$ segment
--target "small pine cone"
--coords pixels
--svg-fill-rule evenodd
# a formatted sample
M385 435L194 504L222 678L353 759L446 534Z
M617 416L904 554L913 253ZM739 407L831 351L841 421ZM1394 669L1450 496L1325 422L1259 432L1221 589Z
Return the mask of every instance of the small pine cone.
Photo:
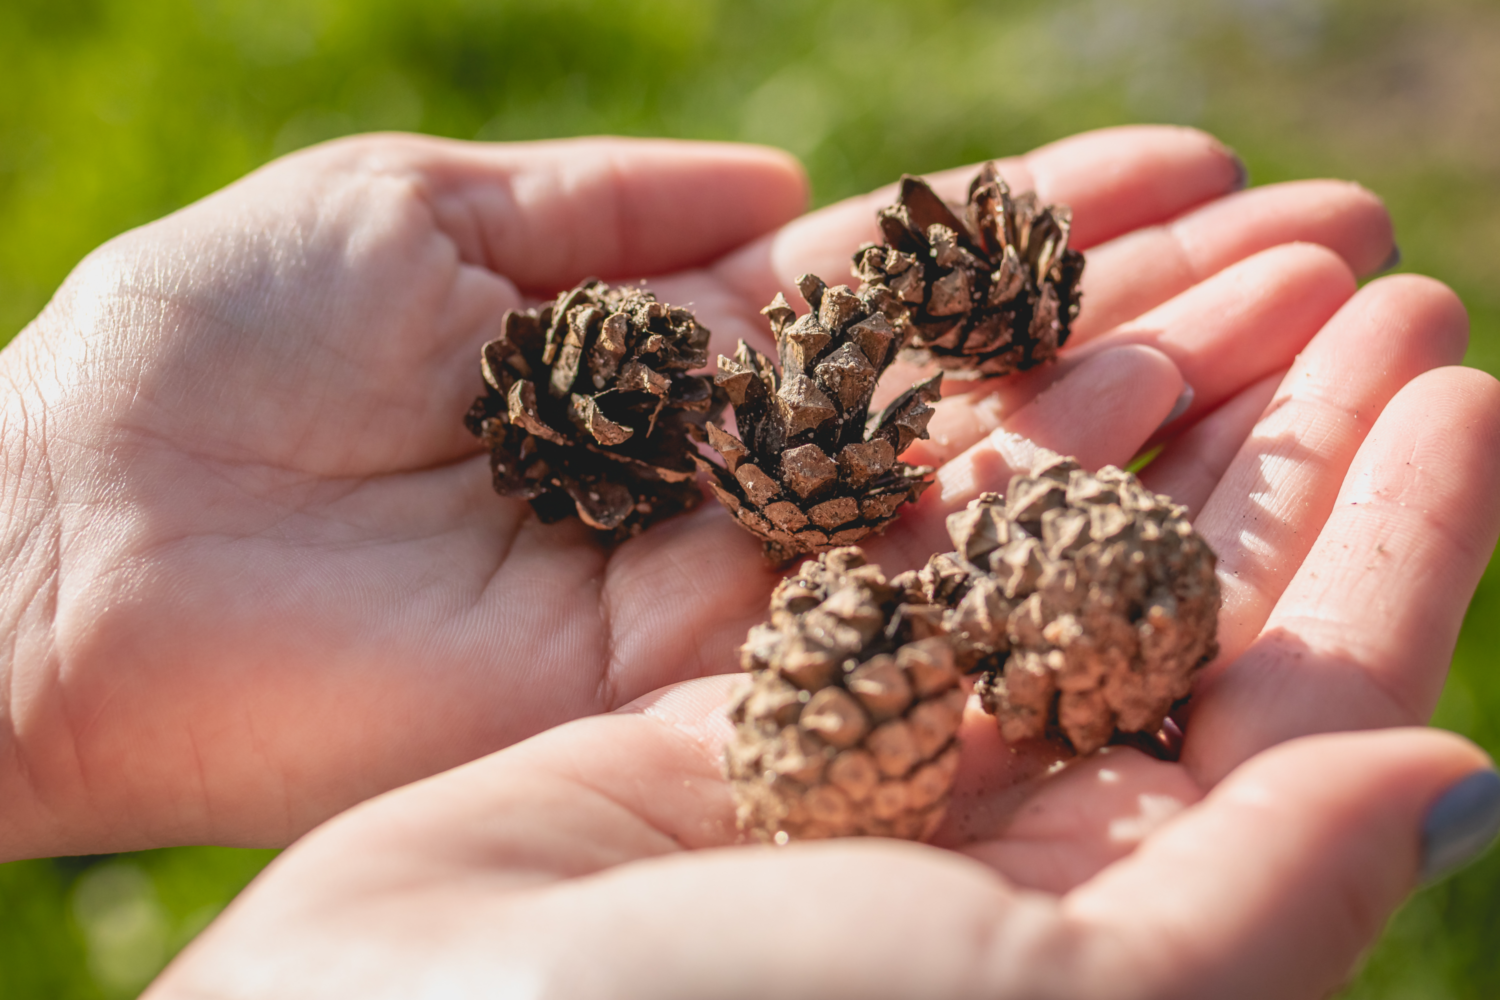
M466 426L490 448L494 489L500 494L529 500L542 522L552 523L572 515L619 541L656 522L694 507L701 501L693 458L704 422L723 406L708 377L686 373L706 365L709 333L688 310L662 304L650 292L634 287L614 287L591 278L541 308L505 313L501 336L483 346L482 371L488 392L474 401L465 418Z
M952 634L962 667L986 671L975 687L1008 742L1051 734L1064 736L1081 755L1113 741L1139 743L1159 732L1169 711L1188 697L1196 672L1218 654L1215 636L1220 599L1213 553L1188 522L1185 509L1144 488L1134 475L1109 466L1091 475L1071 460L1050 454L1027 474L1012 477L1007 498L988 492L947 520L955 551L934 556L922 571L897 578L898 585L919 587L929 600L947 607L944 627Z
M843 285L828 287L814 275L803 275L798 284L812 311L798 318L780 293L765 310L777 339L781 370L741 340L733 359L720 356L714 381L733 407L739 438L709 422L706 440L724 458L722 467L699 458L699 466L710 474L709 486L742 525L763 539L768 558L782 564L801 554L827 551L885 529L904 503L915 501L931 482L931 468L910 466L897 459L915 439L928 437L926 428L940 393L941 374L924 380L900 396L871 421L868 408L879 377L895 357L897 333L885 316Z
M1083 255L1067 246L1071 222L1071 210L1064 205L1042 206L1032 192L1013 196L991 163L985 165L971 184L962 218L921 179L907 175L902 177L898 203L878 212L885 245L866 244L855 254L853 272L863 282L859 291L877 300L884 311L903 326L905 345L915 363L934 363L960 377L999 376L1053 361L1080 309L1079 283L1084 265Z
M919 839L932 835L942 817L960 760L956 737L966 701L952 647L941 627L942 610L892 586L856 546L828 551L777 587L771 602L771 623L753 627L742 650L742 664L754 677L750 688L730 707L736 733L726 749L726 769L737 805L739 826L761 838L777 842L864 834Z

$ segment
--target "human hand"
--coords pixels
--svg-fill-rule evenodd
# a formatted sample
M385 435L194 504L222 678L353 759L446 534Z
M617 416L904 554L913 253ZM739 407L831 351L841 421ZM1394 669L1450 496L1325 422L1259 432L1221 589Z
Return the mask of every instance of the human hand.
M143 993L143 1000L371 997L752 998L951 998L1107 1000L1321 998L1335 988L1419 876L1424 812L1457 784L1483 784L1484 756L1452 734L1413 729L1313 737L1270 750L1186 802L1153 789L1180 784L1132 749L1109 749L1030 789L1089 833L1047 843L1004 833L955 851L881 838L801 843L782 848L728 846L733 809L709 745L722 738L702 714L724 694L728 678L683 683L642 713L582 719L507 750L357 807L285 852ZM1049 848L1090 874L1058 887L1032 888L1035 853ZM1097 862L1126 840L1135 852L1101 868Z
M479 386L476 359L504 311L589 275L648 278L664 300L695 304L718 349L767 337L756 310L804 270L837 280L889 191L833 207L772 231L800 208L804 181L783 156L745 147L604 140L493 147L408 137L371 137L332 144L279 161L201 203L108 244L80 266L42 316L0 356L9 391L3 412L4 598L6 691L0 789L8 803L0 856L116 850L195 841L278 845L364 797L486 753L571 718L609 710L665 683L726 670L775 580L753 541L711 505L606 553L579 525L539 526L523 504L492 495L485 459L459 420ZM1085 135L1001 165L1013 184L1074 205L1076 244L1091 250L1084 310L1064 364L943 403L923 458L946 463L939 485L871 551L894 571L942 546L942 516L981 489L1004 487L1002 426L1095 465L1127 460L1170 411L1187 381L1195 393L1181 428L1283 367L1391 250L1388 219L1374 198L1350 186L1317 181L1238 193L1234 160L1210 138L1180 129L1128 129ZM951 195L972 170L940 179ZM1422 366L1458 360L1429 351Z
M577 721L467 766L394 792L337 818L282 855L145 995L148 1000L297 996L1321 998L1336 987L1418 877L1438 875L1500 829L1500 781L1480 751L1451 734L1408 728L1306 736L1328 727L1368 728L1421 717L1428 711L1500 511L1471 497L1494 495L1500 468L1486 445L1500 431L1500 387L1485 375L1447 367L1406 381L1388 401L1376 398L1428 344L1454 337L1459 317L1437 285L1401 278L1368 288L1315 339L1233 458L1179 441L1177 455L1221 463L1220 487L1204 504L1201 524L1236 524L1245 544L1227 548L1225 641L1233 650L1197 696L1180 764L1115 746L1055 771L1042 746L1002 747L994 722L971 707L962 734L965 762L938 848L878 839L731 849L733 808L718 762L729 727L721 709L735 680L724 676L677 684L616 714ZM1287 449L1288 433L1331 445L1317 457ZM1351 373L1351 337L1379 362ZM1294 565L1278 583L1246 557L1271 555L1268 566ZM1373 405L1379 417L1361 426L1346 408ZM1262 469L1265 490L1247 493L1238 480ZM1196 432L1198 446L1222 433L1208 420ZM1332 515L1320 500L1333 485L1340 493Z

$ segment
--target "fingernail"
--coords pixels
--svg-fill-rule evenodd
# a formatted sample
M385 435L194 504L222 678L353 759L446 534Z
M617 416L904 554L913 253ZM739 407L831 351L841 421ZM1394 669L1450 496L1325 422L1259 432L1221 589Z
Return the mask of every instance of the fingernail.
M1482 855L1500 833L1500 773L1487 769L1473 773L1455 783L1429 808L1423 825L1421 880L1430 883L1451 874Z
M1399 246L1394 244L1389 256L1380 267L1377 273L1384 273L1393 270L1401 265L1403 258L1402 253Z
M1191 385L1185 384L1173 407L1156 430L1160 431L1165 428L1183 415L1190 407L1194 401L1195 393Z
M1248 167L1242 158L1234 150L1228 150L1229 155L1236 170L1236 177L1231 191L1245 190L1249 185L1250 177Z

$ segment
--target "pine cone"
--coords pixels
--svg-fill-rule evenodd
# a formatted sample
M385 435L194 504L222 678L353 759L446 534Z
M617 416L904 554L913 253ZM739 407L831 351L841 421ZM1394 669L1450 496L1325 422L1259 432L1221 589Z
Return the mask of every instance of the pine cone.
M972 181L962 219L921 178L902 176L898 203L878 212L885 245L866 244L855 254L853 272L862 282L859 293L873 297L887 314L901 324L913 362L932 363L966 377L999 376L1052 361L1066 340L1080 307L1079 281L1084 267L1083 255L1067 246L1072 215L1067 205L1042 206L1031 191L1013 197L991 162Z
M706 366L709 333L688 310L659 303L650 292L634 287L613 287L591 278L539 309L506 312L501 336L483 346L482 371L488 390L468 410L465 425L490 448L494 489L500 494L529 500L542 521L550 523L575 514L590 526L621 540L660 520L695 507L702 499L695 480L694 441L702 439L702 424L723 406L708 377L685 373Z
M1008 741L1062 734L1081 755L1115 740L1136 743L1161 731L1166 714L1189 695L1196 671L1218 655L1215 635L1220 599L1213 552L1187 521L1185 509L1144 488L1133 475L1111 466L1089 474L1073 460L1051 455L1009 483L1008 498L986 493L947 520L956 551L934 556L921 572L897 579L897 585L918 586L928 599L948 607L944 626L953 635L961 667L986 671L975 687Z
M920 839L934 832L948 800L960 756L956 737L967 696L960 686L952 646L941 627L942 610L893 587L857 546L828 551L777 587L771 602L771 623L753 627L742 650L742 666L754 676L751 688L730 707L736 734L726 750L726 771L731 781L740 827L775 842L862 834Z
M742 525L764 539L767 557L780 564L804 553L827 551L885 529L903 503L916 500L930 483L931 468L910 466L897 459L914 440L924 437L940 388L941 374L925 380L901 395L873 421L866 419L878 378L894 358L896 332L886 317L843 285L828 287L814 275L803 275L798 284L812 311L798 318L780 293L765 310L775 334L781 363L780 374L768 359L741 341L733 359L720 356L714 382L733 405L739 438L709 422L706 440L724 458L723 468L700 458L699 466L710 474L709 486Z

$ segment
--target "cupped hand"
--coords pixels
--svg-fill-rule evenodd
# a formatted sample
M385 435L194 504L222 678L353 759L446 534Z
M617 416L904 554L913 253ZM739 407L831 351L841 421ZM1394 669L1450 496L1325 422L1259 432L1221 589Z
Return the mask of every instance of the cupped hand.
M281 160L192 207L105 245L79 267L47 309L3 354L3 621L0 789L7 803L0 856L115 850L184 842L280 844L362 798L508 745L564 721L609 710L673 681L726 671L776 578L753 541L711 504L609 552L577 524L539 525L524 504L492 494L485 459L459 419L479 387L476 357L505 312L589 276L647 279L667 301L694 305L724 351L740 336L767 346L757 309L806 270L838 281L888 190L798 219L805 182L785 156L744 146L605 140L491 146L392 136L342 141ZM922 457L942 464L940 484L872 550L894 572L943 547L942 516L982 489L1004 488L1012 433L1099 464L1127 461L1179 405L1183 482L1217 481L1272 381L1391 252L1389 221L1377 201L1354 186L1315 181L1241 192L1237 161L1213 140L1188 130L1145 128L1086 134L1000 165L1013 185L1074 206L1076 243L1090 252L1083 315L1062 365L945 400ZM1412 357L1410 372L1458 360L1445 340ZM971 170L936 179L952 196Z
M726 694L729 678L709 678L678 685L639 713L581 719L494 755L361 805L285 851L143 994L144 1000L387 997L723 1000L730 998L1000 1000L1317 1000L1330 994L1420 875L1423 814L1447 790L1487 766L1483 754L1453 735L1415 729L1310 737L1258 755L1207 792L1181 798L1188 782L1151 776L1137 751L1115 749L1029 787L1092 832L1090 839L1060 837L1058 846L1086 867L1128 840L1135 851L1062 888L1031 889L1030 837L997 834L957 851L885 839L795 843L784 848L732 846L733 809L712 748L723 738L706 712Z
M355 808L291 847L152 986L148 999L367 996L693 998L1060 998L1098 1000L1321 998L1334 991L1413 885L1471 854L1500 816L1499 785L1484 754L1455 735L1411 727L1431 711L1465 607L1499 528L1500 466L1489 445L1500 432L1500 384L1476 371L1421 365L1462 345L1462 314L1440 285L1395 278L1369 286L1328 322L1272 392L1253 386L1174 442L1151 478L1175 485L1201 505L1199 527L1221 547L1225 653L1196 693L1178 763L1117 746L1057 768L1044 745L1003 746L994 723L972 703L962 731L964 760L949 816L932 847L882 840L793 844L785 848L735 846L732 802L718 762L730 727L722 709L738 679L718 676L674 685L608 716L583 719ZM1490 790L1478 812L1453 809L1479 786ZM1369 364L1347 363L1356 346Z

